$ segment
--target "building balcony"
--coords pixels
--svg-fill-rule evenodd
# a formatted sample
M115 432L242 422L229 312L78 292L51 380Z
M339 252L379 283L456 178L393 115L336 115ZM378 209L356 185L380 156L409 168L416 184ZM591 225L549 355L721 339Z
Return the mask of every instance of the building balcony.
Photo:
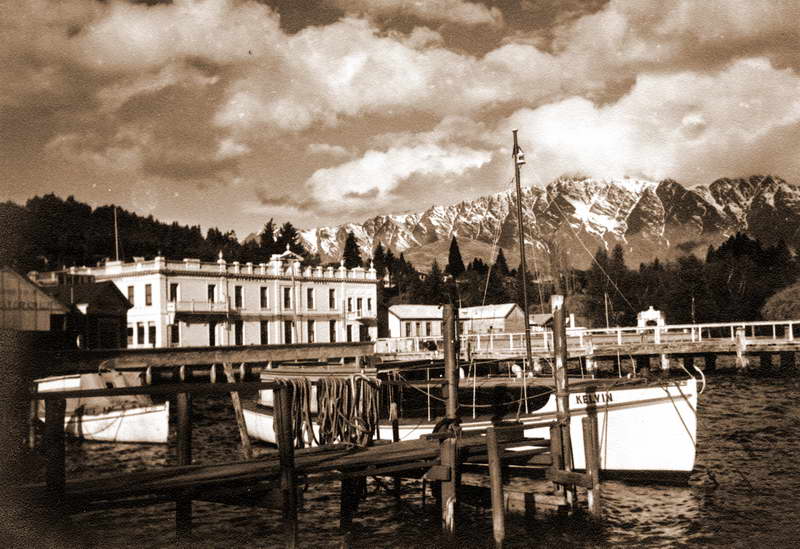
M167 313L187 313L210 314L226 314L240 310L235 307L228 301L213 302L192 300L190 301L171 301L167 303Z
M351 311L346 313L346 319L355 321L370 320L375 320L377 317L377 313L373 310L369 310L364 309L360 310Z

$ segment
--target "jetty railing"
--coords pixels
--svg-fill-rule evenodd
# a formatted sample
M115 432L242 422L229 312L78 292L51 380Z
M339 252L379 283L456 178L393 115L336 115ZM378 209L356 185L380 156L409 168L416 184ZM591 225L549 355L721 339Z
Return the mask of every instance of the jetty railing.
M589 353L598 347L631 344L646 344L693 343L714 340L725 340L736 341L737 331L741 330L748 341L765 340L793 342L799 335L800 320L782 320L778 321L758 321L723 323L679 324L671 325L598 328L567 328L567 347L570 353ZM521 332L464 333L460 337L460 347L462 354L468 351L477 353L518 354L525 350L525 334ZM413 337L383 338L376 340L374 350L377 355L396 354L430 354L440 358L443 341L442 336L415 336ZM553 351L553 334L551 330L531 331L531 347L534 352L544 353Z

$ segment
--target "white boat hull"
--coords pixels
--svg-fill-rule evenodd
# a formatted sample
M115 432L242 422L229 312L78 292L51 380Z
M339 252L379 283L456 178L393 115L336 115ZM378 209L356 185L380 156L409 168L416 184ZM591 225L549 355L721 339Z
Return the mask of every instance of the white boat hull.
M65 430L68 434L88 440L115 442L138 443L166 443L168 437L169 411L168 402L150 406L107 411L100 413L92 413L76 414L65 417Z
M597 415L600 446L600 464L603 471L654 477L681 475L688 475L694 467L696 434L697 384L694 379L666 382L661 386L655 385L614 388L589 394L572 390L570 395L571 435L575 469L585 468L582 429L582 419L589 413ZM276 440L271 408L250 406L243 410L248 432L254 438L274 444ZM400 423L399 434L401 440L415 439L432 432L435 422L422 420L419 424ZM555 397L551 396L546 405L536 412L519 417L526 424L555 420L556 415ZM467 417L462 419L462 429L466 431L486 429L491 422L471 420ZM525 436L549 438L549 429L545 427L526 429ZM379 439L392 440L392 426L381 422L378 435Z
M67 399L67 411L65 415L65 433L88 440L124 443L166 443L168 438L169 424L169 403L153 404L149 398L138 397L139 404L111 396L103 407L89 406L79 399ZM58 376L37 380L37 391L42 392L85 389L87 373L74 375ZM43 416L43 407L40 408L40 417Z

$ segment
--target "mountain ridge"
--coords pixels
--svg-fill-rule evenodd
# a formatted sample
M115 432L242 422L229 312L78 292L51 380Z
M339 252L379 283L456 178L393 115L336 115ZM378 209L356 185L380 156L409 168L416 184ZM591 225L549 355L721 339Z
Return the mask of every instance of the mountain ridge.
M736 232L744 232L768 245L783 239L792 249L800 246L800 188L774 175L755 175L745 178L720 178L709 184L688 188L671 179L655 181L638 178L602 179L587 177L560 177L543 187L528 187L521 189L525 239L534 261L550 261L556 255L562 266L586 268L598 246L609 249L620 243L625 250L627 263L634 266L655 259L668 260L690 253L704 256L709 245L717 245ZM473 249L503 248L511 265L518 262L515 192L508 190L445 206L435 205L421 212L377 215L360 223L350 223L299 231L304 244L312 253L319 253L323 261L338 261L348 233L352 230L364 256L370 255L378 243L413 262L418 254L425 266L435 259L442 265L447 261L446 253L415 254L419 250L444 248L433 244L456 236L460 243L470 240L482 245Z

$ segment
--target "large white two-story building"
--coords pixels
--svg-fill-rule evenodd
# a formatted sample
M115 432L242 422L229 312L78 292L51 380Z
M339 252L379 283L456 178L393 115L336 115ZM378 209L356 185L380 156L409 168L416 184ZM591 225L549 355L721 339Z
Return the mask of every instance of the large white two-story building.
M288 251L282 254L273 255L268 263L252 264L226 261L221 254L217 262L202 262L198 259L168 260L160 256L149 260L135 257L133 262L109 261L98 267L71 268L73 274L92 274L97 281L112 280L133 305L127 316L128 348L206 346L360 341L377 338L377 282L375 269L335 267L301 267L300 257Z

